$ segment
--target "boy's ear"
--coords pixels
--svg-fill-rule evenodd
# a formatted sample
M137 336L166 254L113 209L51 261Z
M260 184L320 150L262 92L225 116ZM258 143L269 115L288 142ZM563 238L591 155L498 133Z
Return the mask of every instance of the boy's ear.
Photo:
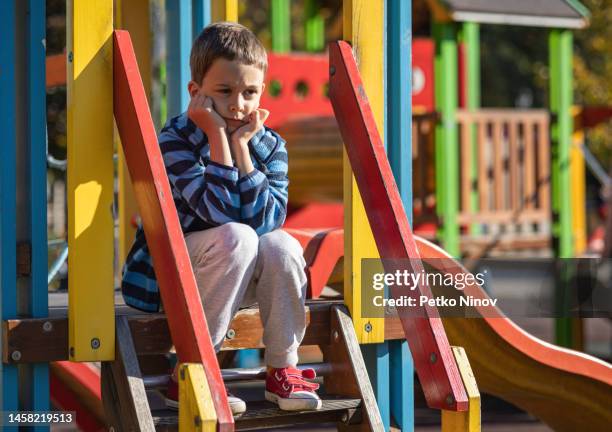
M190 96L190 97L194 97L199 91L200 87L195 81L191 80L188 84L188 92Z

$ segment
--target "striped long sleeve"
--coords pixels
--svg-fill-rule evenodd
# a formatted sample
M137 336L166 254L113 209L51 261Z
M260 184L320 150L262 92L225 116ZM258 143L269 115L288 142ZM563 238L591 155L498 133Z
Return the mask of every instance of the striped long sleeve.
M241 222L250 226L260 235L264 234L280 227L285 222L288 197L288 159L284 141L280 136L270 129L265 129L262 134L257 134L254 146L256 153L258 147L274 148L266 161L256 161L259 168L238 180L237 184L239 189L241 205L240 209L241 217Z
M215 226L230 222L239 222L241 217L240 208L240 196L237 184L238 176L238 168L226 166L210 161L204 167L200 162L200 152L194 152L194 144L182 136L172 126L163 129L159 137L159 141L169 180L173 187L174 196L179 195L181 203L186 205L205 222Z

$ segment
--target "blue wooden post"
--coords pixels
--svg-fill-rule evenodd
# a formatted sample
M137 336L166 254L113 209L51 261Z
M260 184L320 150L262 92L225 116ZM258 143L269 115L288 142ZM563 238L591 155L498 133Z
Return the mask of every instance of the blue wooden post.
M167 30L167 56L166 60L167 76L167 114L169 118L177 115L186 110L189 102L189 98L187 86L191 78L189 63L189 58L192 42L192 28L193 24L192 17L192 0L174 0L166 2Z
M412 224L412 163L411 134L412 117L411 102L411 45L412 41L411 26L411 1L397 0L388 0L386 19L388 33L386 51L387 62L386 77L386 95L387 101L386 108L387 150L390 163L409 222ZM413 431L414 425L413 377L414 369L411 354L406 340L389 341L390 373L390 387L391 415L402 431Z
M47 186L46 163L46 108L45 63L46 57L44 41L46 32L46 13L45 0L29 0L28 5L29 10L24 19L28 29L27 40L28 59L27 86L28 92L27 107L27 145L30 153L25 155L27 159L24 164L26 171L20 178L29 177L29 208L26 231L31 245L31 273L29 279L29 303L22 312L35 318L48 317L47 252L47 221L46 194ZM47 363L38 363L27 367L29 384L30 406L26 408L33 411L45 411L50 409L49 390L49 371ZM35 427L36 431L50 430L48 427Z
M371 384L374 392L385 430L390 431L390 409L389 368L389 344L386 342L374 344L364 344L360 345L366 367L371 380Z
M0 148L0 262L1 320L17 318L16 267L16 158L17 133L15 128L16 120L16 103L17 99L16 76L16 54L17 44L16 1L11 0L0 2L0 69L0 128L3 132L3 142ZM13 411L18 409L18 372L16 366L0 363L2 373L0 385L1 392L0 399L0 404L2 411ZM18 429L5 427L4 430L16 430Z
M205 26L206 27L211 21L211 9L210 0L192 0L192 7L193 15L192 20L193 30L193 38L195 39L199 34Z

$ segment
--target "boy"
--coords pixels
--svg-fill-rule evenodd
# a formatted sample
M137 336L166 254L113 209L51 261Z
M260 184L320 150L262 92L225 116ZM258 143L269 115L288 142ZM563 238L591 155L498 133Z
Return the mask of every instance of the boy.
M250 30L236 23L222 22L206 27L193 44L190 60L192 79L188 86L191 101L187 112L169 120L160 133L159 142L214 347L219 350L234 314L240 306L258 302L264 331L263 339L267 372L265 397L285 410L320 409L321 401L315 391L319 386L304 379L314 377L314 372L297 370L297 351L305 332L305 302L306 280L302 250L297 240L279 229L285 220L287 200L287 156L284 139L263 124L270 113L259 107L267 64L266 50ZM159 291L143 231L139 229L124 270L122 292L127 304L142 310L155 312L159 310ZM166 395L167 406L177 407L177 386L174 375ZM235 396L227 395L234 416L245 411L245 403Z

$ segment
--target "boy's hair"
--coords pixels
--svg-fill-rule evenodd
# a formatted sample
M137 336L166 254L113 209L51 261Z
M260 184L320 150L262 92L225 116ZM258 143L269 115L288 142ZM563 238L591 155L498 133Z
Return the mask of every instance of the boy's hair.
M192 47L190 57L191 79L200 85L205 75L217 58L224 58L231 61L237 60L247 65L254 65L265 73L267 69L267 56L265 48L253 33L243 25L233 22L216 22L204 28L195 41Z

